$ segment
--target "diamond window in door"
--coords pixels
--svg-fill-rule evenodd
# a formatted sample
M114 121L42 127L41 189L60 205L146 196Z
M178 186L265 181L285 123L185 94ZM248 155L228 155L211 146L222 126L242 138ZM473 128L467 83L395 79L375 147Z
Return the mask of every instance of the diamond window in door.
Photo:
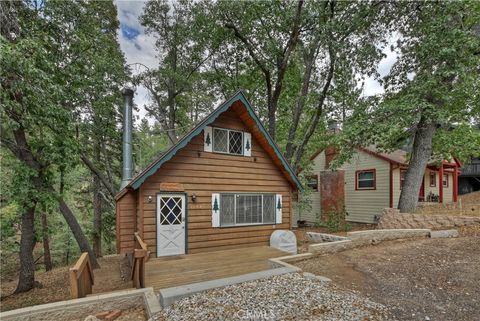
M160 225L172 225L181 224L182 220L182 197L162 197L160 201Z

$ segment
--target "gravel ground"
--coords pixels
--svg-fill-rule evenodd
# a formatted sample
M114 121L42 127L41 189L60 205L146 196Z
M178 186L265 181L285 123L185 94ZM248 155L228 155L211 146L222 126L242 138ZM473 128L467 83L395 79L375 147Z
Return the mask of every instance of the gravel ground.
M388 307L395 320L471 321L480 319L480 233L472 227L467 236L453 239L423 239L412 241L393 241L371 246L349 250L333 255L326 255L295 264L305 271L331 278L333 282L344 288L358 291L367 297Z
M390 320L385 307L368 299L352 291L343 290L332 284L332 282L326 283L310 276L305 276L300 273L291 273L289 274L229 286L204 292L178 301L149 320L152 321L166 320L170 321L179 320L322 320L326 321L373 320Z

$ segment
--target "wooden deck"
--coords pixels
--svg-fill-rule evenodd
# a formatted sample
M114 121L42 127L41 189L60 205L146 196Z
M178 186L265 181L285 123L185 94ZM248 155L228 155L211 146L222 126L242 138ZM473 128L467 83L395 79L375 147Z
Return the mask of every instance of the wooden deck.
M152 287L156 290L176 286L205 281L233 276L270 269L268 259L288 255L287 253L267 246L260 246L200 253L170 257L158 258L152 258L146 263L145 272L145 287Z

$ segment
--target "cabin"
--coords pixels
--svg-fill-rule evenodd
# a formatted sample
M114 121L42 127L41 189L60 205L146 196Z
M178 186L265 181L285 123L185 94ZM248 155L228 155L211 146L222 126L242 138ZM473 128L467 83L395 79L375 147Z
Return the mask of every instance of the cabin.
M241 247L268 246L271 233L279 229L290 229L292 218L292 194L303 189L296 175L271 138L242 92L239 92L218 107L182 138L142 171L132 178L127 177L125 185L116 196L116 219L117 253L131 253L135 246L134 232L145 242L152 257L160 257L229 249ZM124 163L130 164L129 155L124 155Z
M347 221L362 223L376 223L383 209L397 207L405 175L408 168L407 152L399 149L389 153L380 152L373 146L356 149L350 161L333 172L329 167L336 155L334 148L328 148L318 151L310 158L313 163L312 176L308 176L308 183L311 193L307 193L303 200L310 205L307 209L296 211L295 216L297 221L304 221L308 224L317 222L321 219L330 211L345 211ZM459 163L455 161L444 161L439 164L433 162L428 164L419 193L419 202L443 203L457 202L458 188Z

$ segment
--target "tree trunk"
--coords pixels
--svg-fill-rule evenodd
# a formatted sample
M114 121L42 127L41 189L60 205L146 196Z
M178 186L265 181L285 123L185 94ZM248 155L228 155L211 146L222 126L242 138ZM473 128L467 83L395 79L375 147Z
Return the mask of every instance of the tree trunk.
M330 88L332 81L335 69L335 54L332 49L329 49L329 54L330 58L329 67L325 82L321 91L315 114L308 126L301 143L296 150L291 164L294 169L295 170L299 169L300 163L305 149L312 136L315 132L321 116L323 114L324 106L326 100L327 94Z
M102 256L101 244L102 246L102 232L101 234L102 226L102 199L100 193L101 184L98 177L94 176L93 185L94 183L93 194L93 250L97 258Z
M296 137L298 127L305 103L306 98L308 94L311 81L311 77L314 64L314 60L318 51L319 40L317 37L312 43L311 47L304 54L303 60L304 62L305 68L303 76L302 85L295 102L295 107L292 113L292 123L289 130L287 143L286 148L285 156L288 161L292 164L292 158L296 149L295 139Z
M48 227L47 216L45 212L44 211L41 215L42 231L42 239L44 251L44 260L45 270L48 271L52 270L53 266L51 258L51 256L49 244L49 238Z
M89 244L87 239L80 226L76 218L72 212L63 199L64 198L59 198L58 203L59 201L59 209L65 219L71 230L82 252L88 252L91 263L93 268L98 268L100 267L97 261L95 254Z
M435 123L429 123L422 116L418 124L414 137L413 147L408 169L405 175L405 178L400 196L398 207L402 213L413 213L416 209L419 193L425 172L425 170L432 153L432 140L437 128Z
M34 272L35 274L35 265L33 255L33 251L35 244L34 216L35 212L35 204L24 212L22 216L21 236L20 247L20 272L18 284L15 293L20 293L28 291L34 287L35 283Z

